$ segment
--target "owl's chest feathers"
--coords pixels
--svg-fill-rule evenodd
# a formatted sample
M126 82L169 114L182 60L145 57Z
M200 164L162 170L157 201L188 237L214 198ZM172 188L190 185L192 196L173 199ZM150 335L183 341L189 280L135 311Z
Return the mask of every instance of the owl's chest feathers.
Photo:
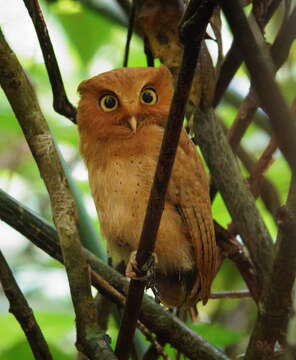
M159 143L154 148L144 149L140 142L135 150L135 141L127 142L120 147L110 145L101 150L100 158L95 162L88 163L90 183L101 225L104 234L110 243L125 244L125 239L127 239L131 247L129 251L136 247L140 234L155 169L159 148Z

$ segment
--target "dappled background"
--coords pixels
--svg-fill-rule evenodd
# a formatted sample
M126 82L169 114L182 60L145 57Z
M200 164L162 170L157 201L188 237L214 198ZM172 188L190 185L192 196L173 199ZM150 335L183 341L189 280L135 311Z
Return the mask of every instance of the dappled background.
M83 80L101 72L122 66L127 28L127 17L116 1L42 0L41 4L64 81L67 93L72 103L77 104L77 86ZM40 326L52 349L54 359L72 359L76 351L73 344L75 338L74 317L65 270L60 264L38 249L2 221L0 227L0 245L25 295L35 312ZM30 18L22 1L14 0L7 2L1 0L0 24L8 42L20 60L37 93L41 106L60 151L66 162L69 177L81 203L86 208L93 227L90 247L95 251L101 251L95 242L97 238L103 249L105 243L99 232L99 226L89 189L86 170L80 158L77 129L70 121L54 112L52 105L52 96L38 41ZM8 193L52 223L48 194L18 123L2 91L0 97L0 187ZM206 307L199 306L201 323L191 325L211 343L224 349L230 354L238 354L248 340L247 335L255 317L255 307L251 298L237 299L210 300ZM0 292L0 359L32 359L31 354L22 331L12 315L7 313L9 303ZM249 83L242 65L217 109L217 113L227 127L231 125L244 96L248 93ZM241 143L245 156L258 158L270 140L268 124L263 113L259 111L256 122L252 123ZM281 204L285 202L290 180L290 170L278 150L265 174L273 184ZM296 73L296 45L294 42L288 60L278 73L277 78L288 104L292 102L295 95ZM241 289L247 288L237 270L227 259L214 282L213 291ZM133 34L128 66L147 66L141 38ZM218 195L213 204L213 217L226 228L230 222L230 217L221 199ZM279 9L266 30L266 39L272 43L283 17L283 9ZM260 199L256 202L271 233L275 238L277 230L274 218ZM232 38L223 19L222 33L224 53L229 49ZM207 42L214 62L217 58L217 43L209 38ZM116 321L110 316L108 332L114 340L117 332ZM242 162L243 172L247 178L248 172Z

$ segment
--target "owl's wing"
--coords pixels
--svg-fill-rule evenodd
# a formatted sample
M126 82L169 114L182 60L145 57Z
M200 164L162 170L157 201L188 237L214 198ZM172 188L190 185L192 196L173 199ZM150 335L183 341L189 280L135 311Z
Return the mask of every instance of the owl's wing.
M198 273L200 281L200 288L195 289L196 293L191 295L197 299L201 298L204 304L206 303L210 293L210 288L216 269L216 256L217 256L214 230L210 205L208 179L201 160L192 142L183 129L181 136L169 187L167 197L167 201L172 202L180 215L185 226L185 230L194 248Z

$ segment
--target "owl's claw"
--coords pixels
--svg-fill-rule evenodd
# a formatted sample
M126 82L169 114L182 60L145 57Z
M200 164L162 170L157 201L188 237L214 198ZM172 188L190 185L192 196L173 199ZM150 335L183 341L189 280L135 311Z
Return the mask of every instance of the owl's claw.
M132 279L142 281L150 281L152 277L153 278L155 271L155 266L158 262L157 255L154 253L150 256L148 260L144 265L140 271L138 264L136 260L136 255L137 251L133 251L130 256L125 272L126 276ZM142 271L146 272L146 275L142 276L140 275L144 272Z

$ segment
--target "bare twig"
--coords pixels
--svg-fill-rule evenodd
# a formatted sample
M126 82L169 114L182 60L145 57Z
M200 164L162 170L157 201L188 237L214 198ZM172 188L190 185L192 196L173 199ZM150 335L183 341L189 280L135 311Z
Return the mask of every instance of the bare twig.
M232 290L230 291L225 291L215 292L211 293L210 298L211 299L231 298L240 298L251 297L250 291L248 290Z
M296 170L296 144L295 140L296 136L295 122L288 107L285 103L278 87L275 82L271 66L271 62L265 50L264 46L259 46L249 26L245 15L241 7L236 0L221 0L221 5L233 32L234 36L240 43L242 52L248 69L251 75L258 96L264 109L270 118L274 132L277 136L279 147L289 164L294 174ZM261 34L257 32L257 38ZM260 43L264 44L262 38Z
M222 127L211 110L203 111L197 110L194 124L195 130L199 143L201 149L209 167L215 185L220 192L232 217L235 222L236 228L248 249L253 264L256 271L257 280L259 285L258 288L262 290L262 285L266 283L271 267L271 260L273 256L273 246L271 237L256 206L255 201L243 178L236 159L224 134Z
M144 265L153 252L156 236L164 206L165 196L173 165L184 118L186 105L190 90L194 74L201 45L208 22L216 5L216 1L210 0L202 2L192 0L188 8L192 13L184 15L185 21L182 28L182 38L184 42L184 50L182 62L168 118L167 124L165 129L158 162L152 187L136 258L139 269L142 270ZM124 312L115 352L120 360L127 360L129 355L132 340L137 320L139 314L144 290L146 282L132 279L129 290L126 306Z
M206 342L206 341L191 330L177 318L173 316L155 303L146 296L144 298L140 319L150 331L156 333L158 337L171 344L191 359L195 359L199 358L209 360L228 360L228 357L220 351ZM21 233L37 246L51 256L61 262L63 262L61 251L58 242L58 236L55 228L39 217L30 210L8 195L4 192L0 190L0 218L15 229ZM122 294L127 294L128 285L128 281L115 270L104 263L87 250L84 250L87 261L92 269L91 274L92 282L95 287L112 301L119 305L123 305L124 297Z
M255 302L259 302L260 290L258 280L255 272L255 268L246 254L246 250L244 245L240 243L237 239L222 227L215 221L215 229L216 239L218 247L222 250L223 255L227 257L234 262L240 273L242 277L247 285L251 295Z
M216 107L219 103L228 86L236 72L242 63L243 59L240 49L240 40L235 38L228 53L223 64L222 63L220 74L217 83L213 102L213 106ZM262 8L266 11L264 13L256 11L253 7L252 12L256 18L256 14L260 15L260 19L257 18L258 24L260 21L262 29L266 25L280 4L281 0L272 0L268 8ZM259 8L262 2L253 2L258 4Z
M133 0L132 2L132 6L130 11L128 28L126 42L125 51L124 56L123 67L127 67L128 65L128 60L130 48L130 44L133 32L135 20L136 4L137 4L136 0Z
M282 207L279 213L279 232L277 240L277 250L269 283L265 290L264 294L262 307L260 307L257 321L250 340L247 352L247 358L251 360L259 359L268 360L274 352L275 343L278 342L283 345L286 343L286 336L288 321L291 314L292 304L292 288L295 280L296 272L296 244L295 240L296 234L296 181L294 177L291 182L290 190L286 206Z
M127 20L127 12L126 14L124 10L122 17L121 14L114 11L104 4L99 2L95 0L75 0L77 1L84 5L84 7L88 8L88 9L92 10L100 15L105 17L116 23L117 23L122 26L127 26L128 21Z
M250 124L253 116L257 109L260 104L253 85L252 85L248 94L242 103L236 118L231 127L228 135L229 141L234 151L237 147L246 130ZM292 43L296 36L296 6L291 15L288 19L283 25L274 42L270 50L270 51L275 68L275 72L281 67L288 57L290 48Z
M18 286L10 269L1 251L0 252L0 280L2 284L3 290L9 301L10 306L9 310L15 317L21 326L27 338L34 356L38 360L53 360L47 343L35 318L34 314L21 290Z
M55 110L62 115L66 117L75 123L76 113L76 109L70 102L67 97L58 64L55 54L43 16L38 0L24 0L24 2L30 15L36 31L43 55L51 86L53 95L53 106Z
M264 172L266 171L271 164L273 160L272 157L278 146L277 140L276 140L275 136L272 136L269 143L264 151L253 168L250 174L249 181L251 191L255 198L259 197Z
M259 312L255 327L252 333L247 351L248 359L257 359L258 356L264 360L268 359L275 353L275 345L277 341L284 347L287 342L287 331L288 323L292 310L292 291L296 275L296 245L295 241L296 233L296 178L294 174L292 177L286 205L281 208L278 215L279 232L277 237L276 248L277 249L268 286L264 289L262 306L259 308ZM292 104L292 111L294 114L294 109Z
M49 129L40 108L32 86L16 57L6 42L1 31L0 34L0 83L10 103L22 129L48 191L51 201L53 216L58 232L70 286L71 294L77 320L77 348L91 359L116 359L102 331L98 328L96 310L90 290L90 279L87 264L82 251L77 224L75 203L70 193L65 175Z

